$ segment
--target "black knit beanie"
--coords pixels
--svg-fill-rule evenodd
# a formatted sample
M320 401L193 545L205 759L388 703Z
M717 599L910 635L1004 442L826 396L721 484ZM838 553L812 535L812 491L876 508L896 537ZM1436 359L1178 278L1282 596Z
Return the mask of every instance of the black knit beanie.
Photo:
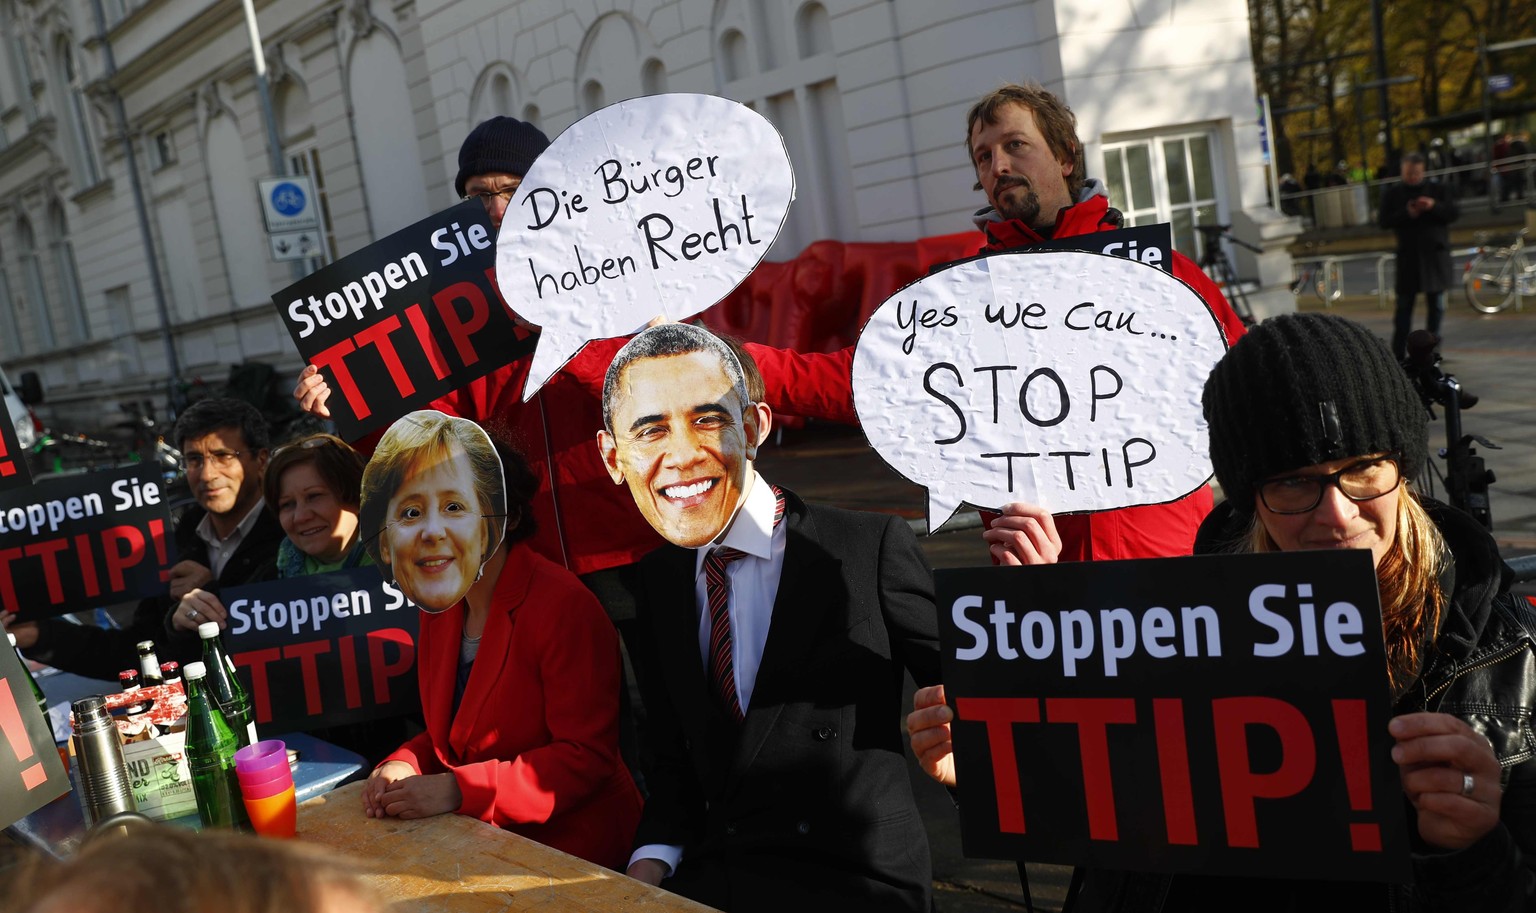
M543 132L531 124L506 116L496 116L480 123L468 136L461 147L458 158L459 168L455 183L455 192L464 197L467 180L474 175L495 172L501 172L524 177L533 162L549 145L549 140Z
M1249 330L1219 361L1205 384L1202 402L1209 427L1211 457L1215 473L1227 498L1238 511L1252 511L1256 483L1277 474L1333 460L1397 450L1404 477L1415 478L1427 456L1427 411L1409 379L1383 342L1363 326L1336 316L1309 313L1276 316Z

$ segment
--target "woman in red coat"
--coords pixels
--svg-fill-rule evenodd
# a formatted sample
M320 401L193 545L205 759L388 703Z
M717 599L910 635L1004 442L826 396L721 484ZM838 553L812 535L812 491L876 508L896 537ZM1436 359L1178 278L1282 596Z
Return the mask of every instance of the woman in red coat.
M367 815L414 818L449 812L471 815L595 863L623 870L642 802L618 751L620 664L617 634L597 601L573 574L533 552L526 543L534 524L527 507L537 483L516 451L494 445L476 424L435 412L417 412L400 420L386 433L364 473L360 526L376 561L422 610L417 648L418 678L426 729L376 767L362 795Z

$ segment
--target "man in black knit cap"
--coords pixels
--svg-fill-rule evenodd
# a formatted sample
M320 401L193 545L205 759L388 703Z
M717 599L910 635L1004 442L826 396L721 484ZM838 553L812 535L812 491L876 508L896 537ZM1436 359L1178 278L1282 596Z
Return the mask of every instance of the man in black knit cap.
M455 192L463 199L476 198L483 204L494 228L499 231L507 205L533 162L549 144L548 137L534 125L506 116L496 116L480 123L467 137L459 152L459 168L455 181Z

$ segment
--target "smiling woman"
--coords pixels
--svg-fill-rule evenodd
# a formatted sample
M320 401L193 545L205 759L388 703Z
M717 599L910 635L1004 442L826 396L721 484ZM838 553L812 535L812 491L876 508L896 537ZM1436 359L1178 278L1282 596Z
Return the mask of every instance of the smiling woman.
M371 556L394 577L404 594L426 612L442 612L458 603L484 572L502 541L507 523L507 498L500 458L485 431L471 421L424 409L397 420L385 433L363 473L361 517L364 541Z
M404 417L389 428L364 472L360 523L364 545L406 596L421 608L417 672L426 731L407 742L374 770L363 792L364 814L412 819L450 812L471 815L598 864L617 868L625 860L639 816L640 796L618 754L619 655L617 634L594 597L571 573L534 552L525 541L535 532L529 505L539 483L521 456L469 421L425 410Z
M278 559L279 575L286 578L372 564L357 534L363 461L356 451L339 438L328 434L316 434L303 437L275 450L263 480L266 503L274 509L287 538L280 544Z

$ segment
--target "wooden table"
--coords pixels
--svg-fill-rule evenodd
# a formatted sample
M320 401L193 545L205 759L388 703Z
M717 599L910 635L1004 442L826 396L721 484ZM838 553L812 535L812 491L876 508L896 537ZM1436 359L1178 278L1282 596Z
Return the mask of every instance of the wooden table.
M301 804L298 817L299 839L332 847L360 860L364 879L389 905L390 913L459 913L463 911L543 911L547 913L626 913L631 910L658 913L704 913L711 909L467 816L448 814L418 820L372 819L362 814L361 783L353 783Z

